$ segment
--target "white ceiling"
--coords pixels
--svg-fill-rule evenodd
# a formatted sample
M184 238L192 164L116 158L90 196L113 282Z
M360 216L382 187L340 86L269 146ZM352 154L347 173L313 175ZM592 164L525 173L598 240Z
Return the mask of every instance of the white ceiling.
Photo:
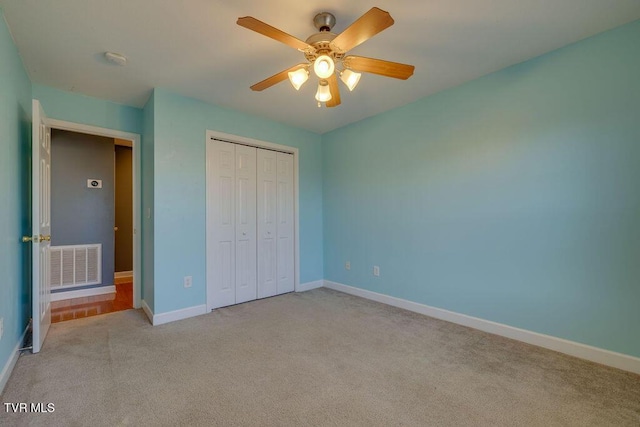
M354 0L350 1L238 0L0 0L7 21L29 74L33 82L142 108L155 87L316 132L322 133L410 102L601 32L640 18L640 0ZM406 81L365 74L354 92L350 93L341 85L342 105L332 109L318 109L314 99L315 87L308 83L297 93L286 81L262 92L252 92L249 86L304 59L301 53L287 46L236 25L237 17L253 16L303 40L315 31L311 18L321 10L335 14L338 22L332 31L338 33L374 5L388 11L395 20L394 25L351 51L360 55L416 65L415 75ZM101 56L104 51L121 52L129 58L127 67L112 66Z

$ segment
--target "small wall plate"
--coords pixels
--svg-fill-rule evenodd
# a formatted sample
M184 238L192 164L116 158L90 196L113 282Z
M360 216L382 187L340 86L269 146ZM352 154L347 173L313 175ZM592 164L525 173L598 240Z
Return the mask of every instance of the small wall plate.
M88 179L87 182L87 187L90 188L102 188L102 180L94 179Z

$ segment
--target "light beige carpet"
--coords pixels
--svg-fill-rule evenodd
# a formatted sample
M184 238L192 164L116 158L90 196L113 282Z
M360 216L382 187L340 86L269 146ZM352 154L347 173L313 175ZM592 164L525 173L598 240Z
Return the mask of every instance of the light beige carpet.
M9 415L0 407L0 425L95 426L135 425L164 426L210 425L294 425L368 426L383 425L427 426L434 425L471 426L556 425L640 425L640 380L639 376L326 289L297 293L220 309L209 314L152 328L141 311L133 310L53 325L41 354L21 356L0 401L55 403L55 413Z

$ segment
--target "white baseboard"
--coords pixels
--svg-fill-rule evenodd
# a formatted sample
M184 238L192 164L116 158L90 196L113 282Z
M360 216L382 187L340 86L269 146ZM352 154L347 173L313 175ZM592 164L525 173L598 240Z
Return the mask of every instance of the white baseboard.
M148 305L145 300L142 300L142 305L141 303L142 308L146 315L150 323L153 325L153 312Z
M410 301L354 287L330 281L324 280L325 287L386 304L454 323L552 350L605 365L640 374L640 358L595 347L576 342L510 326L503 324L466 315Z
M122 271L120 272L115 272L114 274L114 278L131 277L133 277L133 271Z
M6 385L17 362L20 354L19 351L22 346L24 342L25 337L28 330L28 325L16 345L10 357L5 364L5 365L0 373L0 394L1 396Z
M296 292L303 292L322 287L324 286L324 282L323 280L319 280L317 281L309 282L301 284L299 284L296 290Z
M155 326L160 325L171 322L181 320L200 315L208 313L207 312L206 304L190 307L183 309L173 311L157 314L152 314L152 324ZM152 312L149 310L148 315Z
M61 292L51 293L51 301L58 301L76 298L86 297L107 294L116 292L116 287L113 285L109 286L106 286L87 289L75 290Z

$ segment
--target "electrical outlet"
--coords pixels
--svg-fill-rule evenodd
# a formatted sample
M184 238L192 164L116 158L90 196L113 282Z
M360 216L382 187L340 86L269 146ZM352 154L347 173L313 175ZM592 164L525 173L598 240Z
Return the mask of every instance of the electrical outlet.
M373 275L376 276L380 276L380 270L379 266L373 266Z
M350 261L346 261L345 264L345 268L346 270L350 270L351 268L351 266Z
M183 282L184 288L188 288L192 287L192 276L185 276L183 280Z
M0 339L2 339L4 330L3 323L3 318L0 318Z

